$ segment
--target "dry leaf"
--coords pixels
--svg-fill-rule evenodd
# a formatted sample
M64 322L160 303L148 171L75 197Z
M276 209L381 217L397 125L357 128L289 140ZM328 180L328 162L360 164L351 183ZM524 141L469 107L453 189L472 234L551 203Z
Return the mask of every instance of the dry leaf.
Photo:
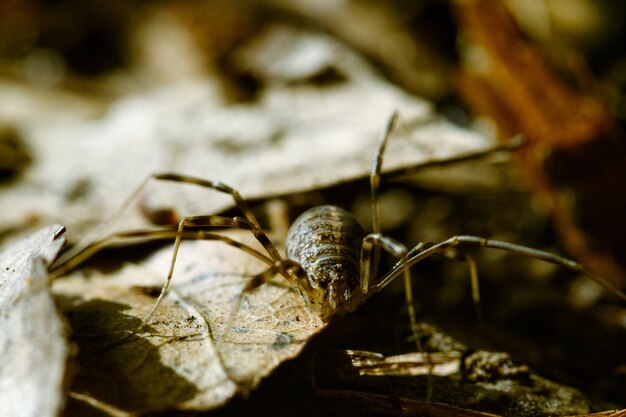
M307 308L299 296L280 278L245 296L239 311L233 317L233 305L250 276L265 269L266 265L237 249L218 242L183 242L172 283L172 289L147 329L134 333L154 302L170 262L171 248L162 249L139 264L129 264L117 273L106 276L79 271L54 283L55 292L66 301L66 308L79 350L78 361L80 368L71 389L123 410L145 412L176 408L206 410L221 406L237 394L247 393L283 361L297 355L310 337L325 326L320 319ZM255 247L255 241L250 234L233 232L229 236Z
M101 119L88 121L81 120L58 123L25 123L20 126L27 148L31 150L32 163L18 182L0 195L0 207L11 207L0 220L0 231L39 221L62 220L74 238L100 222L129 195L138 184L151 173L171 171L222 181L238 189L244 197L252 198L308 190L366 176L381 131L394 109L401 113L401 126L390 142L383 169L391 170L485 150L492 143L482 136L457 127L437 116L430 103L408 94L383 80L359 57L340 44L324 36L277 26L240 50L249 60L249 72L267 75L266 87L260 90L256 101L229 105L211 80L191 80L118 100ZM181 214L216 213L232 205L231 197L209 191L200 193L183 186L150 185L140 200L149 206L170 206L179 201L181 206L173 207ZM338 81L322 87L310 82L311 75L329 68L340 75ZM146 222L137 210L130 210L120 221L120 228L138 227ZM289 79L266 66L263 56L270 56L284 68L291 70ZM311 57L308 68L299 72L294 69L303 55Z
M53 417L59 414L65 401L64 379L66 371L65 367L69 352L63 324L49 290L47 268L63 245L64 239L58 237L64 230L61 226L53 225L42 229L32 235L8 242L0 251L0 416Z
M176 171L205 178L219 179L235 187L246 197L260 197L311 189L368 175L381 131L394 109L399 111L403 121L389 146L384 165L386 171L483 151L491 145L484 137L459 128L438 117L431 105L383 81L357 56L328 38L285 28L274 28L241 51L252 71L272 79L254 102L227 105L210 80L194 80L118 101L101 120L23 126L24 139L32 153L32 163L17 184L0 195L0 206L13 206L0 221L0 228L62 217L76 237L105 218L151 172ZM154 287L161 287L170 261L170 250L163 250L139 265L132 265L111 276L89 276L84 270L56 283L54 287L69 316L79 350L79 369L71 387L75 394L121 410L145 412L176 408L206 410L221 406L233 396L251 390L281 362L297 355L308 339L324 325L283 282L265 286L246 296L236 317L231 320L232 305L249 276L262 270L265 265L220 242L185 242L169 296L144 334L135 332L155 300ZM213 214L233 205L231 197L208 191L204 194L179 186L153 185L137 200L147 206L175 206L183 214ZM340 81L323 87L307 81L329 68L341 75ZM118 228L136 227L147 222L136 210L121 219ZM296 65L303 53L315 58L304 70ZM268 68L263 56L273 56L282 66ZM291 69L287 78L278 70Z

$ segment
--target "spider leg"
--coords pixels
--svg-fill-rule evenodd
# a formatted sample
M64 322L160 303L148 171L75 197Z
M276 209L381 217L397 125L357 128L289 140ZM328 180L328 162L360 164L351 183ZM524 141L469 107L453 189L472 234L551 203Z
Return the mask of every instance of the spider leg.
M365 294L370 290L370 278L372 273L371 266L371 256L374 248L378 247L382 248L396 257L404 259L409 252L406 246L391 238L377 233L373 233L366 236L363 240L361 254L360 290ZM403 271L405 291L405 297L410 323L417 349L422 352L422 346L415 332L417 325L414 303L410 268L404 268Z
M475 313L478 319L479 323L484 324L484 319L480 305L480 292L477 268L475 260L469 255L464 253L458 254L448 253L446 249L443 249L439 254L451 259L465 263L469 269L470 275L470 280L472 295L472 300L474 305ZM405 258L410 258L420 252L435 245L435 243L429 242L420 243L410 250ZM401 259L396 266L400 265Z
M439 243L434 244L426 248L420 249L413 249L388 272L378 283L371 287L374 292L378 292L404 271L405 269L426 258L436 254L443 254L447 249L461 245L470 246L484 247L508 251L547 262L552 263L573 271L582 273L598 283L620 298L626 301L626 294L613 285L607 280L592 273L586 269L578 262L547 252L519 245L506 242L488 239L482 237L466 235L457 235Z
M377 276L381 247L395 256L401 258L408 254L408 249L400 243L388 237L382 235L380 221L381 216L379 192L382 168L383 157L388 141L398 122L399 117L398 113L394 112L387 123L373 158L370 179L370 186L372 221L372 227L373 233L365 237L362 244L361 259L360 289L365 294L369 289L371 276ZM423 350L415 332L417 322L415 312L412 287L412 282L409 268L405 268L404 275L405 297L412 331L418 350Z
M468 267L470 274L470 279L472 294L472 299L476 316L478 318L478 322L482 325L486 324L484 318L480 304L480 292L478 275L476 262L471 256L466 254L462 254L461 259Z
M372 266L372 255L376 248L382 248L396 257L403 258L409 253L407 249L404 245L392 238L378 233L371 233L364 238L362 242L361 256L360 288L363 293L367 293L370 288L370 279L373 275Z
M158 174L153 174L151 178L158 180L192 184L211 189L231 195L235 203L244 215L246 219L258 227L259 223L246 201L241 196L238 191L227 185L219 181L209 180L173 173L160 173Z
M460 245L484 247L509 251L555 264L568 269L586 274L587 276L603 286L622 299L626 301L626 295L606 280L589 272L578 262L543 251L506 242L488 239L476 236L458 235L439 243L433 244L421 243L412 249L377 283L370 287L373 293L380 291L393 280L404 273L406 282L406 271L416 263L430 256L437 254L446 255L446 250ZM482 323L482 316L478 307L479 300L478 285L478 280L475 263L471 257L466 257L465 260L470 268L473 298L479 319ZM432 396L432 384L429 380L427 387L426 402L429 402Z
M396 126L399 116L397 112L394 112L388 121L381 137L373 158L370 176L370 193L371 203L372 225L372 230L374 234L381 234L380 220L381 216L379 190L380 186L383 157L387 144L388 140ZM371 258L371 265L368 269L372 275L377 276L380 254L380 246L374 246Z
M374 288L375 292L379 292L378 285L370 286L369 280L371 271L370 256L373 248L380 247L397 257L401 257L400 264L412 252L420 250L425 244L420 243L410 251L402 244L389 237L377 233L373 233L366 236L363 240L361 255L361 291L365 294L370 288ZM409 317L410 326L412 337L419 352L423 352L423 347L420 339L417 333L417 322L413 296L411 273L409 267L400 267L398 274L403 273L405 292L405 300ZM429 372L428 377L426 396L426 402L430 402L432 395L432 376ZM430 366L434 366L430 359L430 355L426 355Z
M272 279L275 275L279 273L285 277L296 290L306 292L313 290L307 278L306 273L299 264L289 259L276 261L267 269L253 276L240 293L233 307L231 318L234 318L239 310L243 297L248 293L260 287Z
M197 185L206 188L231 195L235 203L248 221L258 227L261 226L246 201L241 196L238 191L229 186L218 181L201 179L194 177L173 173L158 173L152 174L143 180L137 187L115 211L97 227L77 244L60 258L58 262L64 263L81 252L100 236L102 231L113 222L113 220L122 214L139 195L151 180L168 181ZM273 259L280 259L280 255L274 246L270 244L267 249Z
M99 251L118 242L124 242L132 240L174 240L179 232L175 229L167 228L161 229L143 229L119 232L110 235L100 240L93 242L79 253L65 262L60 264L56 264L50 271L50 278L54 279L64 275L71 271L90 258ZM228 245L236 247L264 262L269 265L273 265L273 260L251 247L247 245L220 234L212 233L201 230L195 231L186 231L181 234L181 239L188 240L213 240L222 241Z
M211 189L231 195L235 203L244 215L245 219L252 227L250 228L259 242L263 245L270 255L273 260L280 260L281 257L278 251L263 231L259 223L245 199L242 198L238 191L229 186L218 181L208 180L172 173L160 173L152 176L155 180L170 181L192 184ZM233 219L242 219L235 222L243 224L243 219L236 217ZM208 216L197 216L196 220ZM239 228L238 224L233 226L225 226ZM186 219L192 219L191 217Z
M138 330L144 327L150 320L160 305L168 290L173 274L180 245L185 229L190 227L209 228L214 227L240 229L249 230L253 233L255 237L268 252L274 262L281 262L282 260L276 249L260 226L246 218L238 217L233 218L221 216L206 215L204 216L196 216L184 217L179 223L175 240L170 266L167 277L158 298L150 311L143 321ZM289 274L285 271L284 276L290 280Z
M397 112L394 112L388 121L372 161L372 165L370 177L371 203L372 211L372 228L374 233L380 233L380 218L379 189L381 176L383 157L387 144L388 140L396 126L399 116Z

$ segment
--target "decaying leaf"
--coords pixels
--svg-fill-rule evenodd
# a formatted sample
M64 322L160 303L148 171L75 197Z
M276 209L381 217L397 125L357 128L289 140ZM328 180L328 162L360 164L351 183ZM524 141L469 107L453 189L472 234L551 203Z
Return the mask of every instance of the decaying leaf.
M61 124L24 124L20 129L31 152L32 163L19 182L0 195L0 207L13 206L0 221L0 229L58 219L68 226L68 238L78 236L100 222L129 195L132 190L151 173L171 171L222 181L238 189L244 197L252 198L308 190L368 175L380 132L393 111L398 110L401 116L401 126L390 143L383 169L390 170L481 151L491 146L491 142L478 134L459 128L437 116L431 104L407 93L383 80L360 58L338 43L324 36L276 26L240 50L248 65L244 70L265 77L265 87L259 90L255 101L230 104L209 79L193 80L117 100L100 120L65 121ZM180 214L216 213L232 205L232 198L213 192L190 192L183 186L150 185L139 201L149 206L173 206ZM130 210L121 220L120 228L137 227L146 221L137 211ZM322 87L311 82L312 77L328 71L338 74L335 81ZM300 65L303 56L311 58L303 70ZM264 56L273 58L269 65Z
M184 242L178 259L170 293L147 327L137 332L138 327L156 300L171 258L171 248L162 249L139 264L129 264L117 273L106 276L81 270L54 283L55 293L62 298L79 348L77 375L72 386L72 391L93 396L97 400L123 410L145 412L176 408L206 410L221 406L235 395L247 393L282 362L297 355L310 337L324 327L320 319L306 308L301 298L280 278L245 296L239 310L235 312L233 306L250 276L264 270L265 264L237 249L220 242ZM228 233L235 239L255 246L254 238L247 233Z
M477 351L472 353L466 354L460 351L414 352L390 356L386 356L377 353L364 351L349 351L345 351L345 356L350 359L351 365L360 375L415 376L422 375L445 376L457 375L471 381L526 377L528 373L528 366L515 366L512 362L510 355L500 352Z
M415 414L431 416L448 415L471 416L477 415L528 416L569 415L588 415L590 402L576 389L556 383L529 372L527 366L515 366L506 354L494 352L480 351L465 355L455 352L412 353L388 357L372 352L352 351L334 351L319 353L316 358L315 375L318 389L331 398L347 398L368 399L368 407L394 413L410 415ZM384 396L385 391L397 393L393 401ZM429 388L433 388L431 402L426 399Z
M32 417L40 416L49 417L57 416L61 410L65 401L65 391L64 382L69 351L62 320L57 311L48 284L47 267L56 256L62 245L64 239L59 237L64 230L61 226L52 225L26 237L8 242L0 250L0 415Z

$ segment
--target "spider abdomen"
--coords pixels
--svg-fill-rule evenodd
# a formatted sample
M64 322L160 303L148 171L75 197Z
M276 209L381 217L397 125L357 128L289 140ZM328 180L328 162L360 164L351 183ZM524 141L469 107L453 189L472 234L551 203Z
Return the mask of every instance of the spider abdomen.
M296 219L289 231L286 242L288 259L298 263L306 273L310 284L314 291L309 294L303 294L311 306L319 310L323 318L352 311L357 306L353 306L353 295L359 289L360 269L360 255L362 243L365 233L363 229L351 213L335 206L325 205L312 208Z

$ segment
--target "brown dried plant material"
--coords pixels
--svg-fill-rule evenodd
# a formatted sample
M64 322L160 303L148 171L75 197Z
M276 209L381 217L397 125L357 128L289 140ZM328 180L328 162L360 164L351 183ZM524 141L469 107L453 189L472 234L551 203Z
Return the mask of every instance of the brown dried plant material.
M612 118L603 104L593 96L569 85L551 68L539 51L523 38L504 6L498 1L481 0L469 2L455 2L455 10L461 31L463 64L459 79L460 93L476 114L488 117L495 122L500 138L506 138L513 134L523 133L528 139L529 147L519 153L527 182L550 213L555 226L568 250L589 268L623 286L626 282L626 249L622 243L623 233L626 228L626 195L623 191L623 180L626 176L626 146L623 138L615 137Z
M314 369L317 387L320 393L336 400L340 398L366 400L366 409L404 415L445 416L449 415L468 416L509 416L588 415L591 403L576 389L550 381L530 372L525 365L514 365L507 354L479 350L466 356L460 352L433 352L428 356L424 353L412 353L386 357L378 353L359 351L328 351L317 354ZM430 402L426 400L428 384L432 384L432 398ZM387 395L388 391L395 393L392 401ZM430 369L431 378L415 376L428 375Z
M59 414L65 401L65 391L64 382L69 349L65 336L64 324L56 309L48 284L47 268L62 247L64 239L59 237L65 231L61 226L51 225L28 236L7 242L0 250L0 415L20 417L53 417Z
M249 277L266 268L265 264L237 249L219 242L187 242L182 245L169 294L147 327L138 332L137 328L156 300L171 258L171 248L162 249L139 264L129 264L116 273L105 275L80 270L54 283L55 293L65 301L65 306L79 351L77 374L70 389L76 393L87 395L118 409L135 412L147 412L171 409L209 410L223 405L236 395L245 395L282 362L297 355L309 339L325 326L320 319L306 307L300 298L281 277L245 296L238 312L234 315L233 307ZM234 239L255 246L255 240L249 233L228 233Z
M396 414L433 416L446 415L472 416L480 414L510 416L587 416L593 407L591 401L575 388L544 378L526 365L518 363L509 353L471 349L445 332L431 325L421 324L419 330L425 337L425 352L414 352L392 355L385 355L375 352L350 350L342 351L333 350L319 352L315 359L313 369L316 386L322 395L335 399L342 398L347 401L366 400L367 408ZM431 388L431 402L425 401ZM613 411L597 415L611 415L618 412ZM387 396L390 392L394 393L393 400Z

